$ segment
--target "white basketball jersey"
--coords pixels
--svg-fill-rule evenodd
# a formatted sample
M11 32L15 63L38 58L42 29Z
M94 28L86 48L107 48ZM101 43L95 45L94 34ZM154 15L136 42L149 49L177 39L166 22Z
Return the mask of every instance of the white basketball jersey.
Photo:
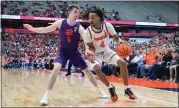
M88 27L86 33L87 31L88 36L90 35L91 40L93 43L95 49L95 53L105 52L103 51L111 49L109 47L109 31L107 30L111 30L107 28L107 23L102 23L101 26L101 30L99 31L95 30L94 28L90 26Z

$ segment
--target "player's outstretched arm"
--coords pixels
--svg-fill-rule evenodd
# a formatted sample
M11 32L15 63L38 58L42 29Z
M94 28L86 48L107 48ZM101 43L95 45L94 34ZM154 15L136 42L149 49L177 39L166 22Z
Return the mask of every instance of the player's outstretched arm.
M35 28L28 24L23 24L24 28L25 28L31 31L38 33L47 33L55 31L58 27L59 29L59 27L61 24L62 20L58 20L53 23L52 24L52 25L45 27L41 27Z

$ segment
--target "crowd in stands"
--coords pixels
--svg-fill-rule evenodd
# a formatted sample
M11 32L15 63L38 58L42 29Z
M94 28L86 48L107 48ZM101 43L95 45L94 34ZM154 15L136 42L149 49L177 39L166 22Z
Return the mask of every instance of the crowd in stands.
M3 52L4 56L3 56L5 61L3 62L6 64L5 68L10 67L18 68L22 66L23 64L27 64L29 65L24 65L29 68L32 64L32 62L34 63L35 67L42 67L42 65L45 62L50 61L44 58L43 60L43 57L52 57L56 55L58 51L58 43L57 45L58 40L58 36L56 35L50 35L32 34L15 34L3 33L2 36ZM40 63L42 64L40 65L36 65ZM48 41L47 39L48 37Z
M148 44L146 43L136 44L135 42L135 49L132 55L126 59L125 59L128 64L128 67L130 76L139 78L143 78L153 80L163 80L167 81L169 80L174 82L178 82L179 78L177 74L178 74L179 66L179 50L175 44L174 46L174 42L173 39L175 34L173 33L169 34L164 34L158 37L153 38Z
M130 77L143 78L151 80L158 80L178 82L179 55L179 51L174 44L173 37L174 37L174 33L170 33L172 34L162 34L161 36L152 38L150 42L138 43L137 41L133 41L133 43L130 42L128 38L126 38L122 37L122 39L129 42L133 47L133 54L127 58L125 59L128 65L129 75ZM2 36L2 43L4 47L3 60L3 67L6 68L19 68L23 66L27 68L40 68L53 69L53 58L57 56L57 52L59 51L58 40L59 40L57 35L49 34L17 34L3 33ZM120 67L109 64L103 63L102 67L103 71L106 75L112 75L119 76L120 72L118 71ZM84 54L84 46L83 42L80 42L79 47L80 45L79 49L82 54L84 58L86 58ZM111 38L109 43L111 47L112 48L116 47L115 41L114 43Z
M66 18L67 16L67 7L69 6L68 2L64 1L51 1L37 2L33 1L29 2L19 1L2 1L1 4L2 7L1 14L12 15L30 16L48 17L53 17ZM110 20L121 20L120 15L119 17L119 12L115 10L114 9L110 11L108 10L104 10L104 6L103 8L101 7L105 15L105 19ZM84 17L82 16L90 9L95 8L97 7L93 4L87 4L83 6L80 6L80 18ZM79 4L76 2L72 2L72 4Z
M5 52L5 56L9 58L14 57L18 58L26 56L32 56L34 59L37 56L49 56L53 54L57 54L55 53L58 52L58 44L57 44L59 40L58 37L58 35L54 35L46 34L47 35L41 34L15 34L3 33L2 36L3 44L4 48L3 46ZM47 39L49 40L46 40Z
M39 68L46 68L53 69L53 67L51 66L53 62L53 57L55 57L58 55L59 49L58 43L59 41L58 35L50 34L29 34L23 33L19 34L19 33L14 34L8 33L2 33L3 54L3 64L4 68L19 68L23 66L27 68L32 68L30 67ZM79 49L82 54L83 56L84 54L84 49L83 42L79 42Z

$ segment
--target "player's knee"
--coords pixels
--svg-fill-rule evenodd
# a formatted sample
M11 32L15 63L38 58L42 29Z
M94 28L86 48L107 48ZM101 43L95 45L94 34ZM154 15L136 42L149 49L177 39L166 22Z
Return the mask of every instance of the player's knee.
M127 66L126 62L124 60L120 59L117 61L117 63L118 65L123 66Z
M55 71L59 71L61 67L61 64L59 63L54 63L54 69Z
M96 73L97 75L100 71L101 73L101 69L100 65L95 65L93 69Z
M81 71L84 73L90 73L90 71L88 67L84 69Z

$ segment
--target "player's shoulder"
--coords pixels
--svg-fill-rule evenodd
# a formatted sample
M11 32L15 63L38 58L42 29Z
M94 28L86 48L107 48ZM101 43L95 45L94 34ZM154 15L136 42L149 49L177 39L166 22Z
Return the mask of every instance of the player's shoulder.
M86 32L90 32L91 30L91 26L88 26L85 30Z
M60 19L55 22L61 22L65 20L66 19Z
M79 27L79 31L80 31L84 32L85 30L85 28L80 24L77 26Z
M60 20L57 20L53 23L58 27L56 28L60 28L62 24L62 20L63 21L61 18Z
M91 25L89 25L86 29L86 30L91 29Z
M105 23L107 27L111 27L112 25L112 24L108 22L104 22L104 25Z

